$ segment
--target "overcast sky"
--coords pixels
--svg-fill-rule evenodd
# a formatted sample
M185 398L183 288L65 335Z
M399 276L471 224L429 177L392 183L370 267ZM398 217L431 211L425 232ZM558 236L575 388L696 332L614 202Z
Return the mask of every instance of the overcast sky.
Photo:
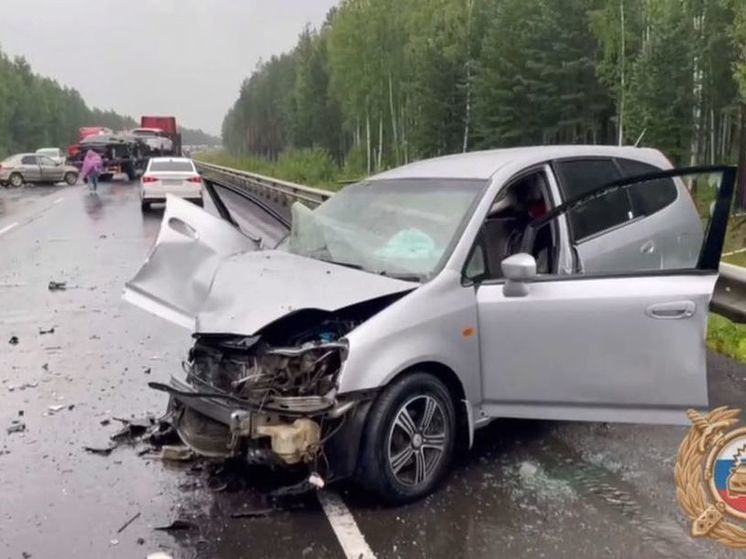
M223 116L236 98L242 80L250 74L258 61L291 48L305 25L318 26L337 0L0 0L0 48L10 55L20 54L26 57L35 71L78 89L89 105L138 117L143 114L174 114L182 125L219 134Z

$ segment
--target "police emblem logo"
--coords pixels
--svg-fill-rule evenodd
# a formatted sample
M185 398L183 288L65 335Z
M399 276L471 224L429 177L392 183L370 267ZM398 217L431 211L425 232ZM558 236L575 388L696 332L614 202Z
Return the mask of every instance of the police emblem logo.
M687 413L693 425L679 448L675 473L678 500L682 508L692 521L692 535L696 537L709 537L731 547L746 548L746 427L737 427L740 410L720 407L705 415L690 409Z

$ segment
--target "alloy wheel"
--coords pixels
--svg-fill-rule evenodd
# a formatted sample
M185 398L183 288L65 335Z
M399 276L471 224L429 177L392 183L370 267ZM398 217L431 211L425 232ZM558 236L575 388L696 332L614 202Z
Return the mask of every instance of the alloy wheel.
M388 438L388 465L397 481L408 486L418 486L427 482L444 456L447 440L450 435L443 405L433 396L425 394L415 396L409 399L400 407L391 426Z

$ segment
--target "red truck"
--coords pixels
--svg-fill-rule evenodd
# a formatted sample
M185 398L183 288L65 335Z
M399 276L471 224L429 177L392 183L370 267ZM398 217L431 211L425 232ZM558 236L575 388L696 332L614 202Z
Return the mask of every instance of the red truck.
M80 127L78 137L77 143L68 146L68 157L74 160L79 153L80 149L79 144L83 139L93 135L100 135L105 134L110 135L114 132L109 128L97 126L91 126L87 127Z
M181 156L181 136L174 116L141 116L140 128L132 130L132 134L138 136L150 147L151 155L166 155Z

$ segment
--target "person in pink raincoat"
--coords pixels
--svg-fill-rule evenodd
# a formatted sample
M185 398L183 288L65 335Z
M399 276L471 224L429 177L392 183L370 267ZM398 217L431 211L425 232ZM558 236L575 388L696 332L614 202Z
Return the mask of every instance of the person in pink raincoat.
M98 178L103 169L103 162L101 156L90 148L86 153L81 171L84 181L88 183L92 191L96 191L98 184Z

